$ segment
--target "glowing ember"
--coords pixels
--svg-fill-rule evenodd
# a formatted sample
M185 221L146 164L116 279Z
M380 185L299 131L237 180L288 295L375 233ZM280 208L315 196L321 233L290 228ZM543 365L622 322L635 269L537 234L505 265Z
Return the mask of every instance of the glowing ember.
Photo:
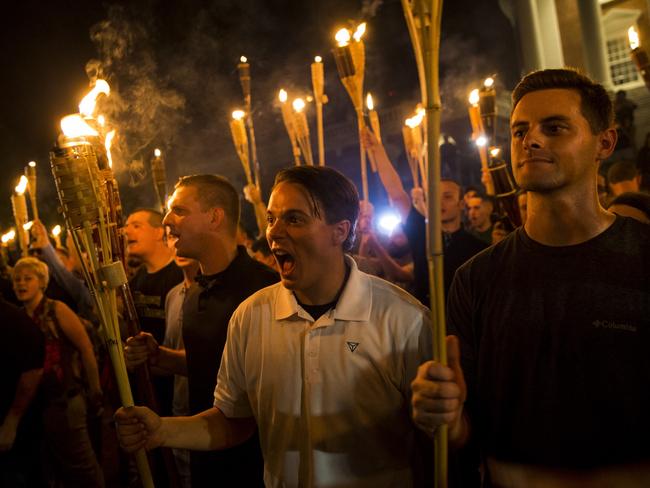
M28 223L23 224L23 228L25 231L29 231L32 227L34 222L32 221L26 222Z
M236 110L232 112L232 118L236 120L241 120L244 118L245 114L245 112L241 110Z
M283 89L282 88L279 92L278 98L281 103L285 103L287 101L288 97L288 96L287 92Z
M156 158L160 158L161 156L161 150L157 148L154 151L154 155Z
M105 141L105 148L106 150L109 167L113 166L111 151L111 147L112 141L115 135L115 130L113 130L106 134Z
M317 63L321 63L322 61L322 60L321 56L315 56L314 61Z
M101 94L108 95L110 94L110 88L108 84L105 80L98 79L95 84L91 91L83 98L79 105L79 112L83 115L87 117L92 117L94 113L96 102L97 97Z
M336 33L335 38L339 47L343 47L349 44L351 37L350 33L347 29L343 28L345 29L341 29Z
M28 184L28 180L26 176L22 175L20 178L19 183L15 188L15 192L20 195L24 194L26 190Z
M364 22L358 26L353 36L355 40L355 41L360 42L360 41L366 30L366 23Z
M490 151L491 156L494 158L498 157L502 149L494 147L496 148L492 148Z
M476 140L475 142L478 147L482 147L486 146L487 142L487 138L484 136L479 136Z
M366 99L367 108L371 111L374 110L374 104L373 99L371 93L368 93Z
M61 226L57 224L57 225L52 228L51 233L54 237L56 237L60 235L62 231L62 230Z
M484 87L487 88L491 88L494 84L494 79L491 77L489 77L484 80Z
M79 114L67 115L62 119L60 124L62 132L66 137L71 138L87 136L97 136L98 134L96 130L89 126L83 118Z
M5 244L15 239L15 234L16 236L15 229L14 231L13 229L8 232L2 235L1 240L2 243Z
M478 89L475 89L470 92L469 99L469 103L474 106L478 105L480 98Z
M300 98L298 98L293 101L293 107L296 112L301 112L305 107L305 101Z
M243 63L247 63L247 57L243 56L240 57L240 62Z
M636 30L634 26L633 26L628 29L628 38L631 50L632 49L633 50L638 48L640 44L638 32Z

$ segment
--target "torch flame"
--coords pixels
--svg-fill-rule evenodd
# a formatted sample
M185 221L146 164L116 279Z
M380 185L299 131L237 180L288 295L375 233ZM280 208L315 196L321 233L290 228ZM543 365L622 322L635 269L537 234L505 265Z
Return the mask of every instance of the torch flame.
M405 124L412 129L414 129L420 125L423 119L421 116L417 115L413 116L413 117L406 119Z
M34 223L33 221L26 222L28 223L23 224L23 228L25 231L29 231L32 227Z
M51 231L51 234L55 237L59 236L61 234L62 230L61 226L57 224L57 225L54 226Z
M315 56L314 61L317 63L321 63L322 61L322 60L321 56Z
M633 50L638 48L640 44L639 37L639 36L634 26L633 26L628 29L628 36L630 47Z
M95 84L91 91L83 98L79 105L79 112L83 115L87 117L92 117L95 109L96 104L96 100L99 94L110 95L110 88L107 82L102 79L98 79Z
M353 36L355 40L355 41L360 42L362 37L364 34L366 30L366 23L364 22L359 25L356 30Z
M11 241L15 239L15 234L16 236L15 229L14 231L13 229L8 232L2 235L1 240L3 244L6 244Z
M243 63L247 63L247 57L243 56L240 57L240 62Z
M29 167L35 168L36 166L36 162L34 161L30 161L28 164Z
M487 138L484 136L479 136L476 140L475 142L478 147L484 147L487 143Z
M102 127L106 126L105 125L105 117L103 115L99 115L97 118L98 124Z
M494 79L491 77L489 77L484 80L484 87L487 88L491 88L494 84Z
M97 136L98 132L88 125L79 114L73 114L65 117L61 120L60 124L62 131L65 136L70 138L88 136Z
M479 90L475 89L470 92L469 99L469 103L474 106L478 105L480 99Z
M371 93L368 93L366 99L367 108L371 111L374 110L374 104L373 99Z
M161 156L161 150L157 148L154 151L154 155L156 158L160 158Z
M293 107L296 112L301 112L305 107L305 101L300 98L298 98L293 101Z
M501 149L497 147L493 148L490 151L491 156L494 158L498 157L501 151Z
M21 175L19 182L19 183L15 188L15 192L20 195L24 194L26 190L28 184L28 180L26 176L25 175Z
M115 130L112 130L106 134L105 141L105 148L106 150L109 167L113 166L111 151L111 147L112 141L115 135Z
M241 110L236 110L232 112L232 118L236 120L241 120L245 116L245 112Z
M288 97L288 96L287 92L283 89L281 89L278 96L279 100L281 103L285 103L287 101Z
M336 40L339 47L343 47L349 44L351 38L350 33L347 29L343 28L338 31L335 36L335 40Z

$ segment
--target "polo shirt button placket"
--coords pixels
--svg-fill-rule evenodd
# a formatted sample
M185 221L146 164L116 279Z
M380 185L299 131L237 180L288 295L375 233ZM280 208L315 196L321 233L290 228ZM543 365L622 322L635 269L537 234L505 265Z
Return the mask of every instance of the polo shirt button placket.
M319 329L310 328L306 336L306 348L308 355L308 365L307 369L309 378L308 379L310 383L315 383L319 382L319 350L320 336Z

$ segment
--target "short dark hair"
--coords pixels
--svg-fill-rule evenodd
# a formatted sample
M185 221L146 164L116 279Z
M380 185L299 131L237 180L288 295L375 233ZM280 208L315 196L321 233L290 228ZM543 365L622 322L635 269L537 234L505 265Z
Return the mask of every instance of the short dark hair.
M566 68L562 69L550 69L535 71L525 76L514 89L512 93L512 111L526 94L536 91L551 89L569 89L577 91L581 98L581 113L589 123L592 134L597 134L613 126L614 122L614 113L612 103L608 94L603 86L595 82L575 69Z
M639 192L626 192L617 196L609 203L608 208L617 204L629 206L637 209L643 212L650 220L650 195Z
M197 199L203 212L215 207L222 208L229 221L229 227L232 234L236 234L240 216L240 204L239 195L232 184L223 176L212 174L200 174L180 177L174 188L185 187L194 187L197 191Z
M359 196L356 188L350 180L339 172L329 167L321 166L295 166L281 171L275 176L274 188L281 183L290 183L302 186L307 192L311 200L313 214L317 217L322 218L330 225L344 220L350 221L350 230L346 239L343 243L343 251L351 251L355 236L355 229L359 214Z
M606 178L609 183L619 183L623 181L627 181L632 180L637 176L637 170L635 165L633 162L625 160L614 162L608 169Z
M129 216L139 212L144 212L148 214L148 218L147 221L151 227L156 228L163 227L163 216L161 212L152 208L146 207L138 207L129 214Z

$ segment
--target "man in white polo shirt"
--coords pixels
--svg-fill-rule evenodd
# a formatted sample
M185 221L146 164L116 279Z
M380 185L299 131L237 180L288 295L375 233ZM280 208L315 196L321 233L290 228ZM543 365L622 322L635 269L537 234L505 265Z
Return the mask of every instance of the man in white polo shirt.
M237 307L229 326L228 339L218 376L214 408L192 417L161 418L141 406L119 411L116 415L122 446L129 451L160 446L207 450L227 448L245 440L258 424L264 461L266 486L337 486L356 487L394 486L407 487L413 485L414 430L409 413L410 384L422 359L430 357L431 344L427 310L410 295L385 281L360 272L345 252L351 248L358 211L358 194L350 181L333 169L321 167L296 167L279 172L269 203L267 237L278 264L283 282L259 291Z

